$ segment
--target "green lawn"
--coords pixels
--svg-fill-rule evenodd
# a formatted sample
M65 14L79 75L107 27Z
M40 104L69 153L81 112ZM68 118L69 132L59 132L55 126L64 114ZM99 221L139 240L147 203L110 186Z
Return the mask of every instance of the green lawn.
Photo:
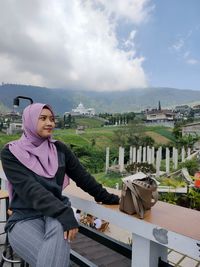
M92 128L102 127L104 124L104 122L98 119L94 118L75 118L75 121L77 125L82 125L87 127Z
M120 188L122 184L122 176L119 174L115 173L105 174L105 172L102 172L100 173L92 175L95 177L98 182L107 187L116 188L116 184L118 183Z
M100 128L89 128L85 129L85 133L77 135L75 129L65 129L63 130L59 129L54 131L54 138L62 141L68 144L77 145L83 146L86 145L92 144L93 140L95 142L95 146L102 149L108 147L106 146L113 147L112 139L113 133L113 131L117 129L117 127L102 127Z
M114 134L114 131L120 129L120 127L112 126L108 126L110 127L103 127L87 128L83 134L79 135L76 134L76 130L74 129L55 129L53 136L53 138L60 140L66 143L66 144L70 144L78 146L83 146L90 145L95 142L95 146L100 149L105 149L108 145L110 148L114 148L115 146L112 141L112 138ZM171 130L171 129L164 127L146 127L146 131L150 131L155 132L167 138L172 141L174 140ZM1 133L0 134L0 148L2 148L4 144L5 144L10 141L19 138L20 135L8 135Z
M171 141L174 141L175 139L172 133L172 129L167 127L157 126L148 126L150 127L146 127L148 132L149 131L155 132L165 137Z

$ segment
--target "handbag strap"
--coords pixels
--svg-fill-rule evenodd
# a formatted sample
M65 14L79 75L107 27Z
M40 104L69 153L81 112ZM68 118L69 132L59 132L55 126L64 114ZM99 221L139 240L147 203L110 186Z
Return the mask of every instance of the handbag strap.
M158 200L158 191L156 190L152 192L152 197L153 201L151 201L151 207L155 205L155 204Z
M124 181L124 182L129 189L130 189L132 198L136 213L137 213L137 216L138 214L140 218L144 218L144 207L143 207L140 195L137 189L138 188L136 188L131 184L133 183L127 180Z
M151 207L155 205L155 204L158 200L158 191L156 189L157 185L149 188L150 190L151 188L151 197L152 195L151 204L150 202ZM145 184L146 183L142 181L138 181L136 180L131 183L135 184L134 183L141 187L146 188ZM138 193L140 196L142 198L140 194L140 192L138 189Z

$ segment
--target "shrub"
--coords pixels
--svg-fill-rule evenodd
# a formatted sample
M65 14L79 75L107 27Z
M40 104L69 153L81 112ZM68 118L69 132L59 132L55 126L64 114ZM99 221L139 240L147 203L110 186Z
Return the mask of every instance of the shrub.
M197 161L198 160L193 159L191 160L187 160L179 165L181 168L187 168L189 173L190 173L190 175L194 176L194 175L199 169L199 165Z
M155 169L153 165L151 164L149 164L146 162L143 163L135 162L131 164L130 164L126 167L126 171L130 173L137 173L135 172L140 171L146 173L155 173L156 170Z

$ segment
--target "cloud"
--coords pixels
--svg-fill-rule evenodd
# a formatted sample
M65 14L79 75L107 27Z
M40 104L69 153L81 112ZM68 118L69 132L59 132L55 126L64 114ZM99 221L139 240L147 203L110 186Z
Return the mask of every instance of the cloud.
M154 5L149 5L150 1L151 0L124 0L126 1L118 0L99 0L96 2L100 2L105 9L108 13L109 15L113 15L117 18L120 19L118 18L129 20L136 24L139 24L147 20L147 19L151 13L154 8Z
M182 50L181 49L184 47L184 40L181 38L177 40L172 46L173 49L178 52Z
M192 65L196 65L199 64L199 60L195 58L195 57L192 52L191 42L192 38L191 37L196 34L197 31L198 33L199 28L198 24L194 29L190 29L186 34L180 37L180 35L171 47L170 50L176 53L179 58L179 59L183 60L186 64Z
M200 63L199 62L198 60L193 58L190 58L186 60L187 63L191 65L195 65Z
M117 0L76 0L72 1L68 0L35 0L33 1L21 0L20 3L16 0L0 0L0 32L1 36L0 47L0 60L1 64L0 79L3 82L8 82L29 84L54 87L86 89L103 91L108 90L124 90L136 87L145 87L147 84L147 78L142 65L145 57L137 57L134 44L135 30L131 31L126 44L126 49L121 47L117 34L117 28L121 20L126 20L126 23L138 25L146 20L151 11L150 0L129 0L125 1Z

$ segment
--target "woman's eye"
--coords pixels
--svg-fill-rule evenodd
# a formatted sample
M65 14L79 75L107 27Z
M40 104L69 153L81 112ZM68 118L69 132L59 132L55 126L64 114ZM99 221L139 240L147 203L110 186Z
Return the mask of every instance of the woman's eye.
M40 120L45 121L46 118L44 117L40 117Z

